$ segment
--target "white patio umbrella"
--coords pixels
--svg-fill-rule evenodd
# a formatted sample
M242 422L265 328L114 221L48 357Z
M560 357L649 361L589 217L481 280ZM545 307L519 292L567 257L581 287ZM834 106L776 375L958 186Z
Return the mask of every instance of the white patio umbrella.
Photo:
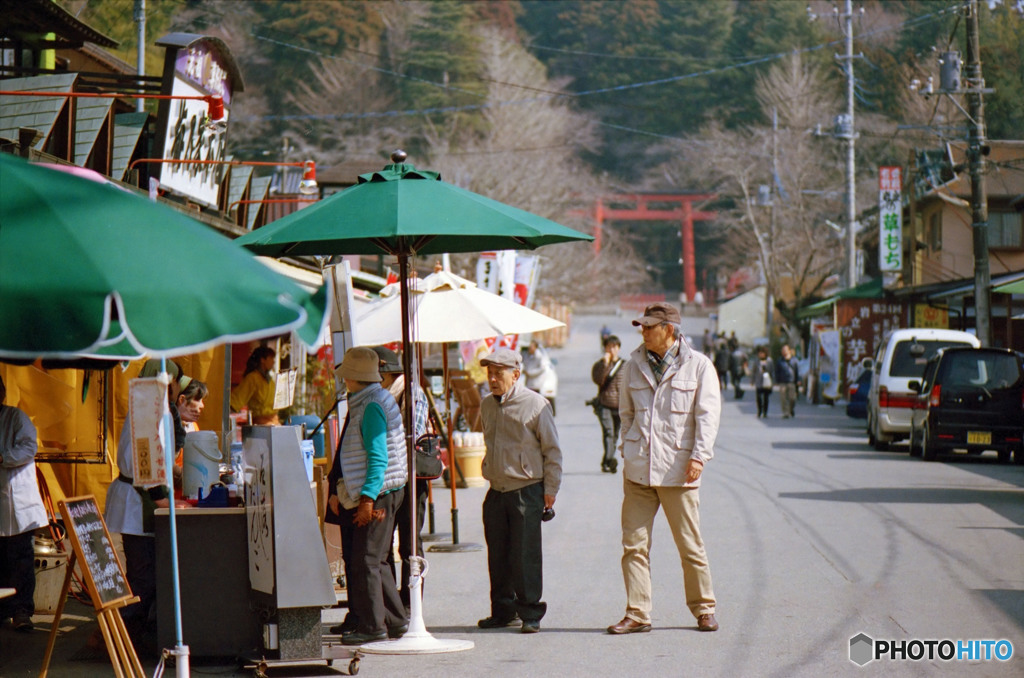
M476 340L506 335L537 332L564 326L562 322L480 288L470 281L445 271L438 271L420 280L410 280L410 304L415 336L418 343L446 343ZM402 340L402 312L398 287L397 282L384 288L381 292L383 298L356 310L352 321L358 329L356 336L361 345L378 345Z

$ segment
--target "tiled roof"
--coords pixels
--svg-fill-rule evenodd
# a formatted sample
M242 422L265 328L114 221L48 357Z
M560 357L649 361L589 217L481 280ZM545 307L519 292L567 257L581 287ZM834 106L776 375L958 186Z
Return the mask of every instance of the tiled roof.
M87 162L97 140L98 136L104 125L108 122L114 100L105 98L94 99L90 98L80 98L75 101L76 109L75 139L74 148L74 163L83 167Z
M114 179L123 181L140 136L149 117L148 113L144 111L116 115L115 120L111 174Z
M68 104L68 98L44 96L36 97L12 96L0 96L0 137L17 141L19 128L29 128L39 130L43 135L35 145L35 149L42 149L49 134L60 113ZM43 91L66 92L71 91L78 74L73 73L56 75L40 76L2 80L2 88L9 91Z
M250 200L262 200L266 198L270 184L272 180L272 176L254 177L251 182L252 186L250 196ZM254 204L249 205L250 208L247 214L246 228L251 231L252 230L257 216L263 206L260 204Z

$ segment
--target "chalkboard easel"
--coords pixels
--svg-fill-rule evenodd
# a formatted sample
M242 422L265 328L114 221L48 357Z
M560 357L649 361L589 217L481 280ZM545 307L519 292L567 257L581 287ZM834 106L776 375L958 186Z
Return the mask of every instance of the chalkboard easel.
M63 499L58 503L72 547L65 578L48 641L39 678L46 678L60 620L69 590L75 564L80 563L86 589L97 613L97 620L109 653L117 678L146 677L118 610L139 600L131 591L123 568L118 558L104 520L93 495Z

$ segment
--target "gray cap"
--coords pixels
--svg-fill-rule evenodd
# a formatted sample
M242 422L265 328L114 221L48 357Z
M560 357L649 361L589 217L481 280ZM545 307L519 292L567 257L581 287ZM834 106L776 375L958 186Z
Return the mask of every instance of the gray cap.
M522 357L520 353L507 348L498 348L487 356L480 360L480 364L485 367L489 365L493 365L517 369L521 369L522 361Z
M397 353L390 349L384 346L374 346L373 349L378 355L380 362L379 370L382 374L389 373L403 372L403 368L401 362Z

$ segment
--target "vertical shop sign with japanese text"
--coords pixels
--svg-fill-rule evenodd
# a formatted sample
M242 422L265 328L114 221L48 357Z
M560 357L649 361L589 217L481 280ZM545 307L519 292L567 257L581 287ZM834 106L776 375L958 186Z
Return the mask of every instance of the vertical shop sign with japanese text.
M879 187L880 191L879 216L880 231L879 236L879 266L881 271L900 271L902 267L902 210L901 187L901 167L879 167Z

